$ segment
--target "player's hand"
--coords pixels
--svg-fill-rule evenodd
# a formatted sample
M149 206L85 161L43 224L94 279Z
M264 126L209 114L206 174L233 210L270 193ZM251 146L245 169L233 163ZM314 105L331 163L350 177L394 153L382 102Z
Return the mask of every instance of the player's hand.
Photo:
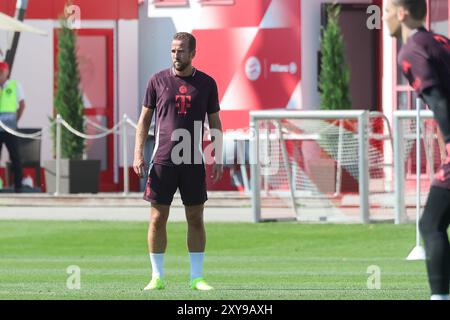
M435 173L434 178L439 181L444 181L445 179L445 173L443 169L441 168Z
M143 156L141 155L139 156L135 156L133 163L133 168L134 172L138 175L138 177L142 178L145 176L146 172L146 164Z
M214 163L212 168L211 177L212 181L214 184L220 180L222 179L223 173L223 166L222 164Z
M446 157L444 161L445 166L446 165L450 163L450 143L447 143L446 146Z
M444 168L441 167L434 176L435 179L439 181L444 181L449 178L447 173L447 176L445 176L445 172ZM443 162L442 166L450 164L450 143L447 143L445 147L446 147L446 157Z

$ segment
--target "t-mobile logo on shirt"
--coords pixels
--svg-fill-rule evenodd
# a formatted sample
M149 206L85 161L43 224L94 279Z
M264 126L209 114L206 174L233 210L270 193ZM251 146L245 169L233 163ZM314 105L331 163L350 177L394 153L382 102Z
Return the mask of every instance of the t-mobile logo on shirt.
M187 113L187 109L191 107L191 96L185 94L189 91L188 90L187 86L183 85L182 84L179 88L179 93L182 95L176 95L175 99L176 105L177 110L178 108L178 114L181 115L186 115Z
M191 107L191 96L189 95L176 95L175 99L176 107L178 110L178 114L181 115L186 115L187 113L187 109Z

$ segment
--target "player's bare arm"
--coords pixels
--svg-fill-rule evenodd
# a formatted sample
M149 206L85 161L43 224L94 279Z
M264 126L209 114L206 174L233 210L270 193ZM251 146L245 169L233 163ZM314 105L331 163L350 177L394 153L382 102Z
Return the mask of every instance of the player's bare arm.
M133 167L135 173L140 177L144 177L145 173L145 162L143 153L144 151L144 147L148 134L149 129L151 122L153 113L153 109L149 108L143 106L138 122L136 131L135 144L134 156Z
M219 112L215 112L217 113L208 114L209 126L213 133L212 136L215 152L215 159L214 164L212 170L212 175L213 183L215 183L221 179L223 175L222 153L223 147L223 135L222 126L219 114Z

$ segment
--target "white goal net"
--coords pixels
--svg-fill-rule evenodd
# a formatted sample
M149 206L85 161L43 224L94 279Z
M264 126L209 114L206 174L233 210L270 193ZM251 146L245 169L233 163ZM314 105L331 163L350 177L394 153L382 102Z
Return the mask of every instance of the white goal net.
M304 221L360 221L365 223L369 221L369 181L373 176L383 180L381 185L373 184L380 192L386 189L384 175L384 159L382 150L369 137L369 124L380 120L371 120L367 111L354 110L348 111L282 111L268 110L251 112L251 180L252 204L255 221L289 218ZM382 136L380 144L384 143Z

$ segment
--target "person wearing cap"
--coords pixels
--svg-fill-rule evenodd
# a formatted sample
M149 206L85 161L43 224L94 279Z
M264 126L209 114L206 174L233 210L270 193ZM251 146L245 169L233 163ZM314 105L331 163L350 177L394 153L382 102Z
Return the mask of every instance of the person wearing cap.
M5 126L14 130L17 130L17 123L21 117L25 108L25 102L23 90L20 84L15 80L9 79L9 75L10 71L9 66L6 62L0 62L0 119ZM18 140L16 136L8 132L0 125L0 153L4 143L9 153L14 175L14 192L21 192L22 188L22 166L18 148Z

